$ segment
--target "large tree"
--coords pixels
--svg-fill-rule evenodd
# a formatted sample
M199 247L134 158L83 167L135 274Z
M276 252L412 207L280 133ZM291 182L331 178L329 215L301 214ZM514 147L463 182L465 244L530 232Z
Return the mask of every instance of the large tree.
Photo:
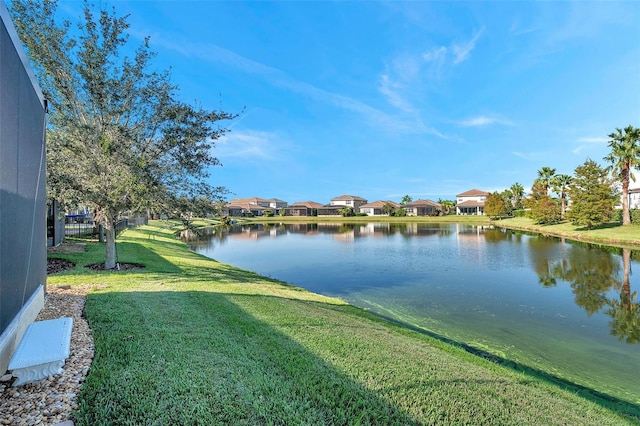
M573 224L584 226L588 229L599 226L611 220L617 199L617 192L614 187L612 181L608 176L608 172L594 161L589 159L576 168L568 194L572 201L571 209L567 213L567 217Z
M496 219L507 214L507 205L502 195L497 192L493 192L487 196L484 207L484 211L486 215L492 218Z
M50 105L47 134L48 195L68 205L79 203L87 205L95 212L95 219L104 226L106 237L105 269L116 267L115 225L120 215L128 211L139 211L157 207L180 196L214 198L224 192L224 188L214 188L207 183L208 168L220 163L212 154L214 143L227 130L219 125L221 120L233 119L234 115L221 111L210 111L183 102L178 98L177 87L171 83L168 71L158 72L151 62L156 54L150 50L148 38L136 48L130 46L127 33L129 26L125 17L118 16L114 10L99 9L85 1L82 16L75 25L58 17L56 0L12 0L13 20L30 57L40 84Z
M640 128L635 128L630 125L623 130L616 128L616 132L609 134L610 140L608 144L611 151L604 159L610 163L609 169L612 173L614 178L620 182L622 187L622 211L623 225L630 225L631 221L628 202L628 195L630 180L635 181L635 177L632 172L633 168L640 163Z

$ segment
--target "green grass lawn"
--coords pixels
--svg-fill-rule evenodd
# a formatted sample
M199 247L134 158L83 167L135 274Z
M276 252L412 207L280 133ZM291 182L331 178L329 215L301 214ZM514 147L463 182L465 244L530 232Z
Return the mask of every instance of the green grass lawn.
M514 424L572 424L615 425L640 423L640 407L599 399L586 393L567 390L528 375L503 367L417 332L396 325L335 299L322 296L196 255L175 238L165 222L153 222L147 226L125 231L118 240L118 261L146 264L143 270L120 272L96 272L82 266L104 260L104 245L89 243L86 253L55 255L77 262L76 269L48 277L48 285L90 284L94 287L87 297L86 312L95 339L96 355L81 392L75 419L77 425L275 424L289 425L354 424Z
M607 245L625 246L636 248L640 247L640 225L634 225L624 226L620 223L612 223L606 224L601 227L588 230L582 227L573 225L569 222L564 222L552 225L536 225L531 219L523 217L518 217L494 221L491 223L495 225L512 229L517 229L550 235L569 238L574 240Z

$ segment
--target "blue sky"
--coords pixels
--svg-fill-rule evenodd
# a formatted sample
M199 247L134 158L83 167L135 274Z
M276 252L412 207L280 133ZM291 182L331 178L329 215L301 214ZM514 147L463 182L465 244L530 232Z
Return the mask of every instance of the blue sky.
M337 195L350 194L372 200L400 200L405 193L414 198L453 199L456 194L473 188L499 192L518 181L529 190L539 168L546 165L568 175L589 157L603 164L609 132L630 124L640 128L640 1L451 2L161 1L114 1L117 12L128 14L134 43L149 35L158 68L170 68L183 100L243 114L229 125L232 132L217 143L215 154L224 166L213 168L211 184L226 186L237 197L277 198L290 202L310 200L325 203Z

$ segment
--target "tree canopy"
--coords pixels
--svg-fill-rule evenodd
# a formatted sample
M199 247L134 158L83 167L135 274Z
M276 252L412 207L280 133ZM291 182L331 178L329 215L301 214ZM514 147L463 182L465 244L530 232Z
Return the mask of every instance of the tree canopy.
M73 25L68 20L58 21L57 0L13 0L11 12L19 35L26 48L41 86L50 106L47 134L48 197L57 199L65 205L85 204L95 212L95 219L106 227L106 269L116 267L115 238L115 223L123 212L151 209L167 210L169 201L187 197L219 198L225 189L207 184L210 166L220 165L212 153L215 143L227 130L219 125L221 121L233 119L236 115L221 111L211 111L180 101L177 87L171 84L168 71L156 71L152 63L155 53L151 51L148 37L135 49L130 47L126 17L118 16L114 10L100 9L84 1L82 17Z
M487 196L484 207L485 214L492 218L498 218L507 214L508 212L508 208L506 203L502 195L496 192L493 192Z
M575 169L573 180L568 192L569 196L572 201L571 207L567 214L567 218L575 225L579 225L584 226L589 229L599 226L611 220L618 197L606 170L592 160L589 159Z
M548 194L548 191L551 185L551 181L556 173L556 169L545 166L538 170L538 176L537 180L541 183L544 190L545 194Z

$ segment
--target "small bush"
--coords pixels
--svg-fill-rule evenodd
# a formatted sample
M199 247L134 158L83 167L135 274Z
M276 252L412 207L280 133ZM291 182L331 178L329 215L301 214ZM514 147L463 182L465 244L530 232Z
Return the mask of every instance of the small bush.
M640 209L630 209L630 212L631 222L636 224L640 224ZM616 209L613 214L612 221L622 223L622 210L620 209Z
M521 209L517 210L513 210L512 213L514 217L524 217L525 215L525 210Z

